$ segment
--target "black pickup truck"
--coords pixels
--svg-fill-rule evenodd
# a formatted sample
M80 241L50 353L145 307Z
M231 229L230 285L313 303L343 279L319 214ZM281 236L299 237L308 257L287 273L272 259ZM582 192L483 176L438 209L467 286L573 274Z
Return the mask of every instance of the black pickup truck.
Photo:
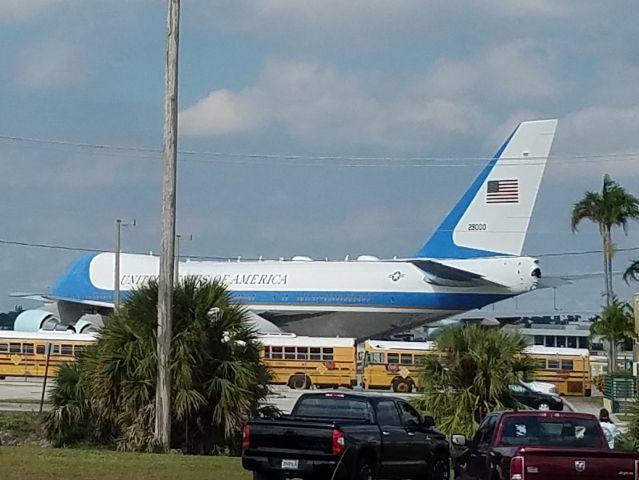
M436 429L432 417L422 417L403 399L386 395L329 392L304 394L299 398L290 414L276 419L255 419L244 426L242 464L245 469L253 471L254 480L278 480L283 478L368 480L376 478L445 480L449 478L450 455L448 442L445 435Z

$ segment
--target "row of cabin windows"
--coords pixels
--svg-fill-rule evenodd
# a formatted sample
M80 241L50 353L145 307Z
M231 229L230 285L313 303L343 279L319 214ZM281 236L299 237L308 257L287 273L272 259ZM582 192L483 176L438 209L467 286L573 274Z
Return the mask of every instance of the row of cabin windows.
M567 360L563 359L559 360L541 359L536 359L535 362L538 369L543 370L555 370L570 371L574 370L574 360Z
M585 349L589 348L589 344L588 337L582 337L558 335L534 335L534 345L541 346L565 348L581 348Z
M305 360L330 361L334 360L334 349L325 347L293 347L271 346L264 346L264 359Z
M46 354L46 346L42 344L35 345L30 343L9 342L11 343L0 343L0 354L4 353L15 354L22 354L31 355L35 353L42 355ZM59 344L51 344L51 355L73 356L86 348L87 347L81 345Z
M401 353L390 353L386 354L381 352L367 352L366 357L366 363L371 364L387 364L414 365L419 365L423 364L425 355L418 355Z

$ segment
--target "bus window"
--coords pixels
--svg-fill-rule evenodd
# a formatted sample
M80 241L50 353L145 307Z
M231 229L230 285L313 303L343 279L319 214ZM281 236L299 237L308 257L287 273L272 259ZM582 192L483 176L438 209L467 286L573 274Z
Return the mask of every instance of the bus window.
M19 343L10 343L10 346L9 353L21 353L21 344Z
M399 362L399 354L397 353L391 353L387 354L387 360L389 364L398 364Z
M4 353L8 352L9 348L8 344L6 343L0 343L0 353Z
M76 345L74 348L74 353L76 354L80 353L86 349L86 346L80 345Z
M559 361L557 360L548 360L547 363L548 366L546 367L549 369L558 370L559 368Z
M568 344L568 348L577 348L577 337L572 336L567 338Z
M574 365L573 360L561 360L561 370L572 370L574 369Z
M23 353L26 354L33 354L34 352L34 345L32 344L25 344L27 343L23 344Z
M321 360L321 348L315 347L311 347L310 350L310 360Z
M413 363L413 358L412 354L401 354L400 359L400 363L404 365L412 365Z
M415 355L415 365L422 366L420 365L424 365L426 356L424 355Z
M45 354L45 345L36 345L36 353L41 355Z
M368 352L366 355L367 363L370 364L383 364L385 361L385 354L381 352Z
M536 369L546 369L546 360L544 359L539 359L535 360Z
M297 347L297 359L300 360L307 360L308 358L308 347Z
M263 356L266 360L267 359L271 358L270 353L270 346L265 346L263 350Z
M61 348L61 354L64 355L69 355L69 356L73 355L73 345L63 344Z
M332 348L324 348L323 351L323 360L333 360L334 358L334 349Z
M282 347L277 347L273 346L272 348L271 346L271 358L274 359L282 359Z
M60 353L60 345L56 344L53 344L51 348L51 354L54 355L59 355Z
M284 352L284 358L288 360L294 360L296 356L295 353L295 347L285 347Z

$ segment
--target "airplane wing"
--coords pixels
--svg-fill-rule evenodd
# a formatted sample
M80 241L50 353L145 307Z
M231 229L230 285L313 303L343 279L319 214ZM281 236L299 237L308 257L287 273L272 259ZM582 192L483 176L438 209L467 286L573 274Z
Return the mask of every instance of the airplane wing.
M498 286L502 287L504 286L486 279L481 275L462 269L443 264L434 260L414 259L409 261L422 270L426 275L426 280L433 285L466 287L487 286Z
M9 296L15 298L20 298L30 300L46 302L50 302L52 300L43 294L26 293L20 292L16 292L14 293L10 293Z

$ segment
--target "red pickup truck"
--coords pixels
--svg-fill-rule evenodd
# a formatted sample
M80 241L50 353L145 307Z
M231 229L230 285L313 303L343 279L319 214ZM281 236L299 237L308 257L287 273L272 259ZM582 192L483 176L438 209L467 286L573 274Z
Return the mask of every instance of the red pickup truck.
M610 450L596 416L571 412L553 412L527 411L523 412L496 412L485 417L472 441L461 435L453 435L452 444L464 449L454 460L455 480L547 480L551 479L568 480L611 480L618 479L639 480L639 454L629 451Z

